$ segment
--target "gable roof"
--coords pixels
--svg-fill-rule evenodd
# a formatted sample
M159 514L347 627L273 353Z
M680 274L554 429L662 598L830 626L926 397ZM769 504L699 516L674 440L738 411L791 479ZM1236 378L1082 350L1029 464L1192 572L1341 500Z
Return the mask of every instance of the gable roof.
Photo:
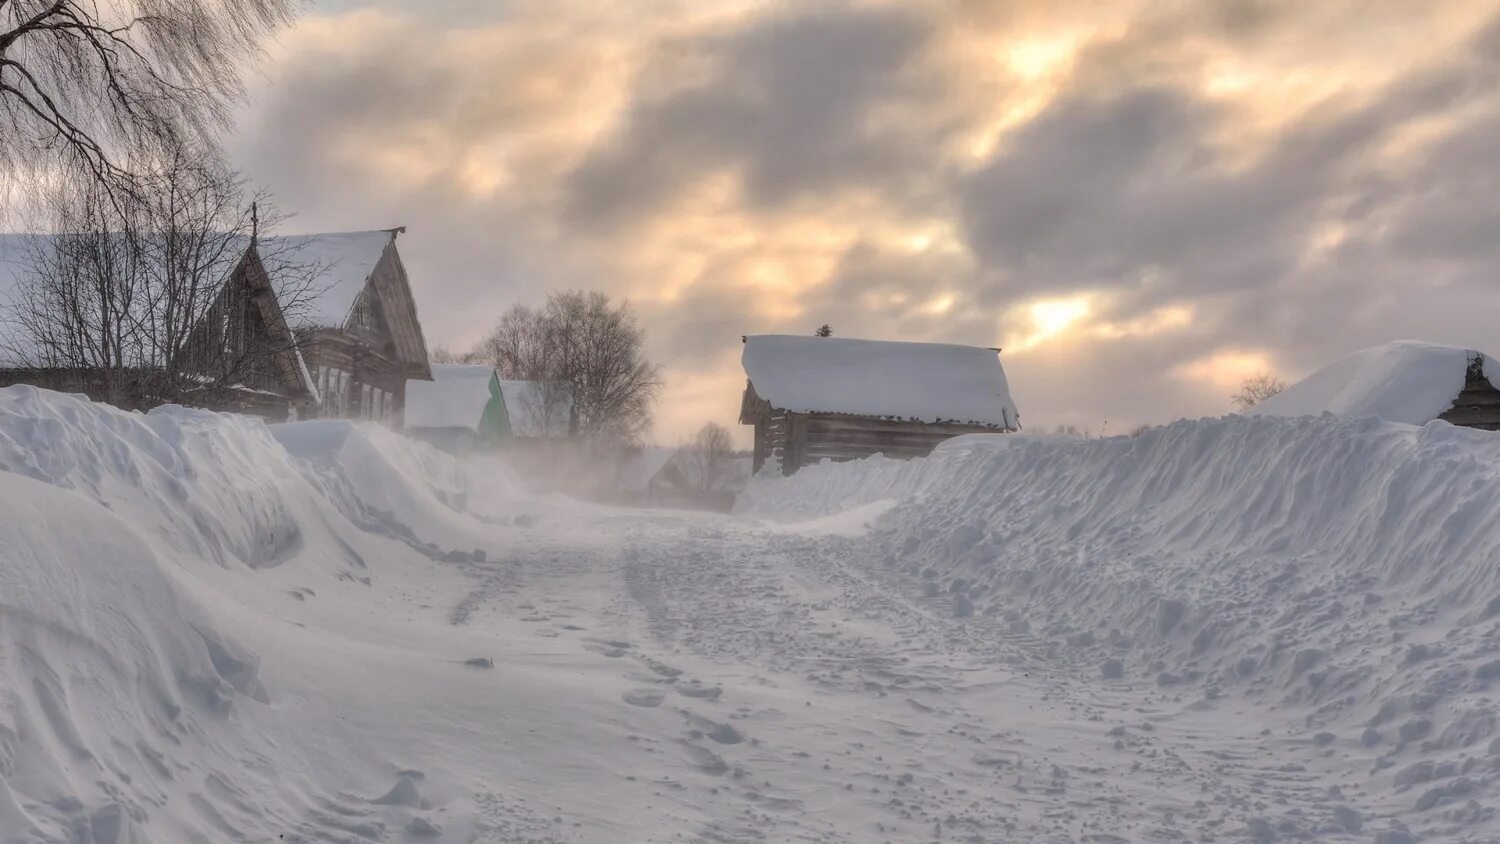
M1289 416L1316 415L1326 412L1342 416L1374 416L1390 421L1421 426L1448 411L1463 390L1471 363L1477 360L1490 383L1500 389L1500 363L1479 351L1408 340L1388 343L1355 352L1337 360L1249 410L1252 415Z
M298 327L346 329L362 296L372 296L378 305L394 343L397 359L411 366L414 374L424 379L432 377L426 345L410 284L396 246L396 237L405 227L384 230L279 236L265 239L266 243L294 262L314 267L319 273L316 285L318 293L308 313L298 316Z
M299 321L307 325L340 328L346 324L360 295L395 236L395 230L282 235L263 239L268 250L274 249L292 261L312 266L320 271L315 285L319 293L311 303L308 313L299 316Z
M801 413L830 413L927 422L983 425L1019 430L1019 418L997 350L946 344L780 335L746 336L741 360L754 392L777 410Z

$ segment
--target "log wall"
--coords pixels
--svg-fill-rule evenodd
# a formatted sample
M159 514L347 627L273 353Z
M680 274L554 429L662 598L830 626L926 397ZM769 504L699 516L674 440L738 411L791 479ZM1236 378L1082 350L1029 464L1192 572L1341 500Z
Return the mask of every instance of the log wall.
M1004 430L985 426L914 422L840 415L773 412L755 420L754 468L757 472L767 462L780 465L783 474L790 475L803 466L827 459L838 462L860 459L879 453L894 459L905 459L927 456L939 443L960 435L974 433L1000 433Z
M1500 390L1496 390L1483 373L1483 358L1475 356L1470 362L1467 372L1465 386L1451 407L1438 418L1455 425L1493 431L1500 431Z

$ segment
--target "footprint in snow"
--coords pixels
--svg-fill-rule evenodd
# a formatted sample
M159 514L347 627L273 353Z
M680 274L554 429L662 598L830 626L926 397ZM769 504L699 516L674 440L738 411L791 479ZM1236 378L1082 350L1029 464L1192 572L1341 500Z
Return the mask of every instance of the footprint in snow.
M661 691L649 689L640 689L623 692L622 697L625 702L635 706L651 708L659 706L665 700L665 694Z
M703 686L696 680L689 684L676 686L678 693L688 698L716 700L721 696L723 689L718 686Z
M704 736L720 744L731 745L741 743L745 737L729 724L717 722L695 714L687 710L680 710L692 728L694 734Z
M706 773L716 776L722 775L730 770L728 764L719 756L706 748L686 742L684 742L684 754L688 763L694 767Z

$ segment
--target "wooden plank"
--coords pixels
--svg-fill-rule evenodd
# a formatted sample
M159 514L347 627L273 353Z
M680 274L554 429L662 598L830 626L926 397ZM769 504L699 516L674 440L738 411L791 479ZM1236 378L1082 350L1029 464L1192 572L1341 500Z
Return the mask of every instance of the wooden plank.
M787 431L782 461L782 468L784 476L794 474L803 464L804 456L803 454L807 436L806 426L808 418L803 414L788 414L786 421Z
M1454 402L1455 407L1471 406L1478 407L1500 407L1500 391L1463 391Z

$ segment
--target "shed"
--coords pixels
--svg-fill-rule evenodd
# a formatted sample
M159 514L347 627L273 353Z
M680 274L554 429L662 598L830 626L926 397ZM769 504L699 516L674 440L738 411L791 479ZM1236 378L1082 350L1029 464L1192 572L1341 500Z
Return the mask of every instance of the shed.
M947 344L779 335L746 336L741 360L747 376L739 422L754 426L753 469L758 472L768 462L778 465L782 474L793 474L799 467L825 459L840 461L858 459L879 453L896 458L924 457L941 441L966 433L1018 431L1021 423L996 349Z
M492 366L481 364L439 364L430 366L434 380L411 379L406 384L405 428L408 434L451 451L497 446L513 440L565 436L569 431L571 403L564 385L548 382L501 380Z
M1249 410L1252 415L1292 416L1315 415L1326 412L1342 416L1374 416L1390 421L1419 425L1435 420L1491 431L1500 431L1500 361L1476 350L1404 339L1361 350L1337 360Z
M433 381L413 379L406 382L405 428L409 434L451 451L499 445L512 435L495 369L485 365L447 364L431 366Z

